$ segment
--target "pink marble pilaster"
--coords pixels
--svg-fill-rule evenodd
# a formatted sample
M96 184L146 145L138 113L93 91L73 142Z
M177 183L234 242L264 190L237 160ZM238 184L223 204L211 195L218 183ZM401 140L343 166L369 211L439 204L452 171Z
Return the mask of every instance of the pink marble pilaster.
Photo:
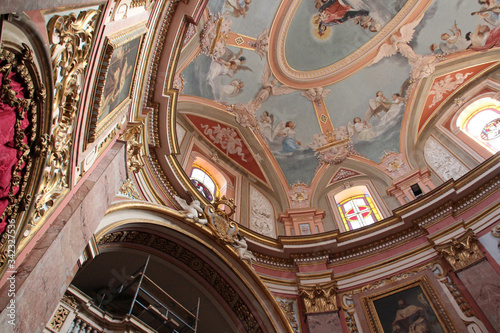
M307 314L306 321L308 326L309 332L314 333L342 333L342 329L338 311L333 312L319 313L313 313Z
M456 273L459 278L472 296L479 307L493 327L500 328L500 277L497 273L491 266L487 260L482 260L476 264Z
M71 193L71 199L58 215L35 245L26 259L17 267L15 300L16 308L16 326L10 325L5 306L10 299L7 295L5 286L0 292L1 309L5 309L0 313L0 326L2 332L42 332L46 324L73 278L75 273L74 268L78 259L127 176L126 165L126 143L117 141L106 154L77 190Z

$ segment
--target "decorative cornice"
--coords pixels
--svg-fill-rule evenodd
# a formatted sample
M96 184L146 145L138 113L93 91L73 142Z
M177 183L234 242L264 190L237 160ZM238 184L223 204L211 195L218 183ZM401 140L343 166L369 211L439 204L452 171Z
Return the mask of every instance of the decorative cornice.
M484 255L478 247L478 238L470 228L466 233L456 238L452 238L450 242L435 246L436 251L451 265L454 271L462 270L484 259Z
M299 286L299 296L303 299L306 310L306 313L320 313L334 311L338 310L337 301L336 302L338 288L336 281L332 281L326 284L317 284L314 286Z

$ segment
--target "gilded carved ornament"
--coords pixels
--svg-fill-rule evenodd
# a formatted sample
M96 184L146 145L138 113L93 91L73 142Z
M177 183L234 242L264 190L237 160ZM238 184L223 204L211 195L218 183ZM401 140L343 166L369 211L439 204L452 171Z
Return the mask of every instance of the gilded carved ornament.
M81 93L85 79L85 70L89 60L91 48L100 11L92 10L82 11L78 14L72 13L63 16L59 15L54 15L47 24L47 28L52 62L54 86L54 94L53 115L54 125L49 145L49 158L45 169L40 193L36 196L35 211L31 222L30 229L40 220L69 186L69 175L71 164L71 154L73 142L74 123L78 108ZM29 235L29 228L24 235Z
M136 173L140 171L144 167L144 163L142 160L142 147L141 138L143 131L144 125L142 123L130 126L120 137L121 140L127 141L127 166L129 171Z
M452 238L450 242L435 246L436 251L451 265L454 271L460 270L476 263L484 258L484 255L478 247L478 239L470 228L465 234L457 238Z
M337 294L338 289L336 280L326 284L317 284L314 286L299 286L299 296L303 299L306 310L306 313L319 313L339 310L336 302Z
M291 326L294 333L300 333L300 327L298 322L296 312L295 314L294 303L296 301L277 298L277 302Z
M36 188L37 184L36 176L38 166L43 162L38 162L45 157L47 142L47 137L42 134L42 124L46 122L40 116L45 108L46 88L40 81L40 77L34 60L32 50L25 44L19 45L4 41L0 52L0 95L4 118L13 120L13 130L4 132L4 150L2 150L4 161L3 167L7 166L10 170L10 175L3 175L8 182L5 195L2 199L8 204L0 214L0 222L6 223L4 232L0 241L0 269L6 269L6 263L12 259L12 253L16 253L12 246L18 247L19 237L25 231L28 218L27 212L30 208L32 197L31 189Z
M494 237L499 238L500 238L500 224L498 224L494 226L491 232ZM498 246L500 249L500 240Z

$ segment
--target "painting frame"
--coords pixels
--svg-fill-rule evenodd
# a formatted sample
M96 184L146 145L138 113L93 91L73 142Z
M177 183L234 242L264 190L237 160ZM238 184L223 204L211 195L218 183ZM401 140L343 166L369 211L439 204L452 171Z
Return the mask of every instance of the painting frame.
M371 331L380 333L394 331L394 325L399 325L404 315L419 308L426 313L425 320L420 321L420 325L432 325L433 329L441 328L441 332L457 332L456 328L451 319L438 295L431 286L426 276L422 277L377 293L362 297L361 300L363 310ZM415 301L418 297L420 304ZM401 310L395 310L396 306ZM400 332L406 332L403 328ZM389 307L388 304L395 304ZM402 308L403 304L407 307ZM391 327L390 331L387 327ZM416 320L413 325L417 322Z
M92 99L91 110L88 122L86 143L91 144L114 122L121 113L131 103L131 93L134 86L135 74L143 42L144 37L147 31L145 24L141 23L106 37L104 43L100 60L97 72L97 79L94 85L94 91Z

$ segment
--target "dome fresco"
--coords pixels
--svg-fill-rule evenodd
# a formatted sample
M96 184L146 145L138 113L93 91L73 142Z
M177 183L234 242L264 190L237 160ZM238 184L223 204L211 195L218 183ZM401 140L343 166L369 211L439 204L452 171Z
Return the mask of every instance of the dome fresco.
M281 184L286 190L296 184L310 185L321 177L326 165L337 165L351 156L368 165L379 165L387 154L408 154L404 145L407 138L401 138L401 126L410 127L408 102L416 91L418 80L430 77L449 59L484 51L494 44L498 14L472 1L350 1L302 0L267 1L219 0L209 2L200 36L201 50L196 49L178 70L184 84L180 96L191 96L190 100L204 105L206 100L215 101L220 108L235 113L240 126L251 129L251 136L261 144L253 150L265 152L268 158L274 159L275 172L287 180ZM491 43L485 46L478 43L485 43L488 37ZM473 78L470 73L464 82Z

